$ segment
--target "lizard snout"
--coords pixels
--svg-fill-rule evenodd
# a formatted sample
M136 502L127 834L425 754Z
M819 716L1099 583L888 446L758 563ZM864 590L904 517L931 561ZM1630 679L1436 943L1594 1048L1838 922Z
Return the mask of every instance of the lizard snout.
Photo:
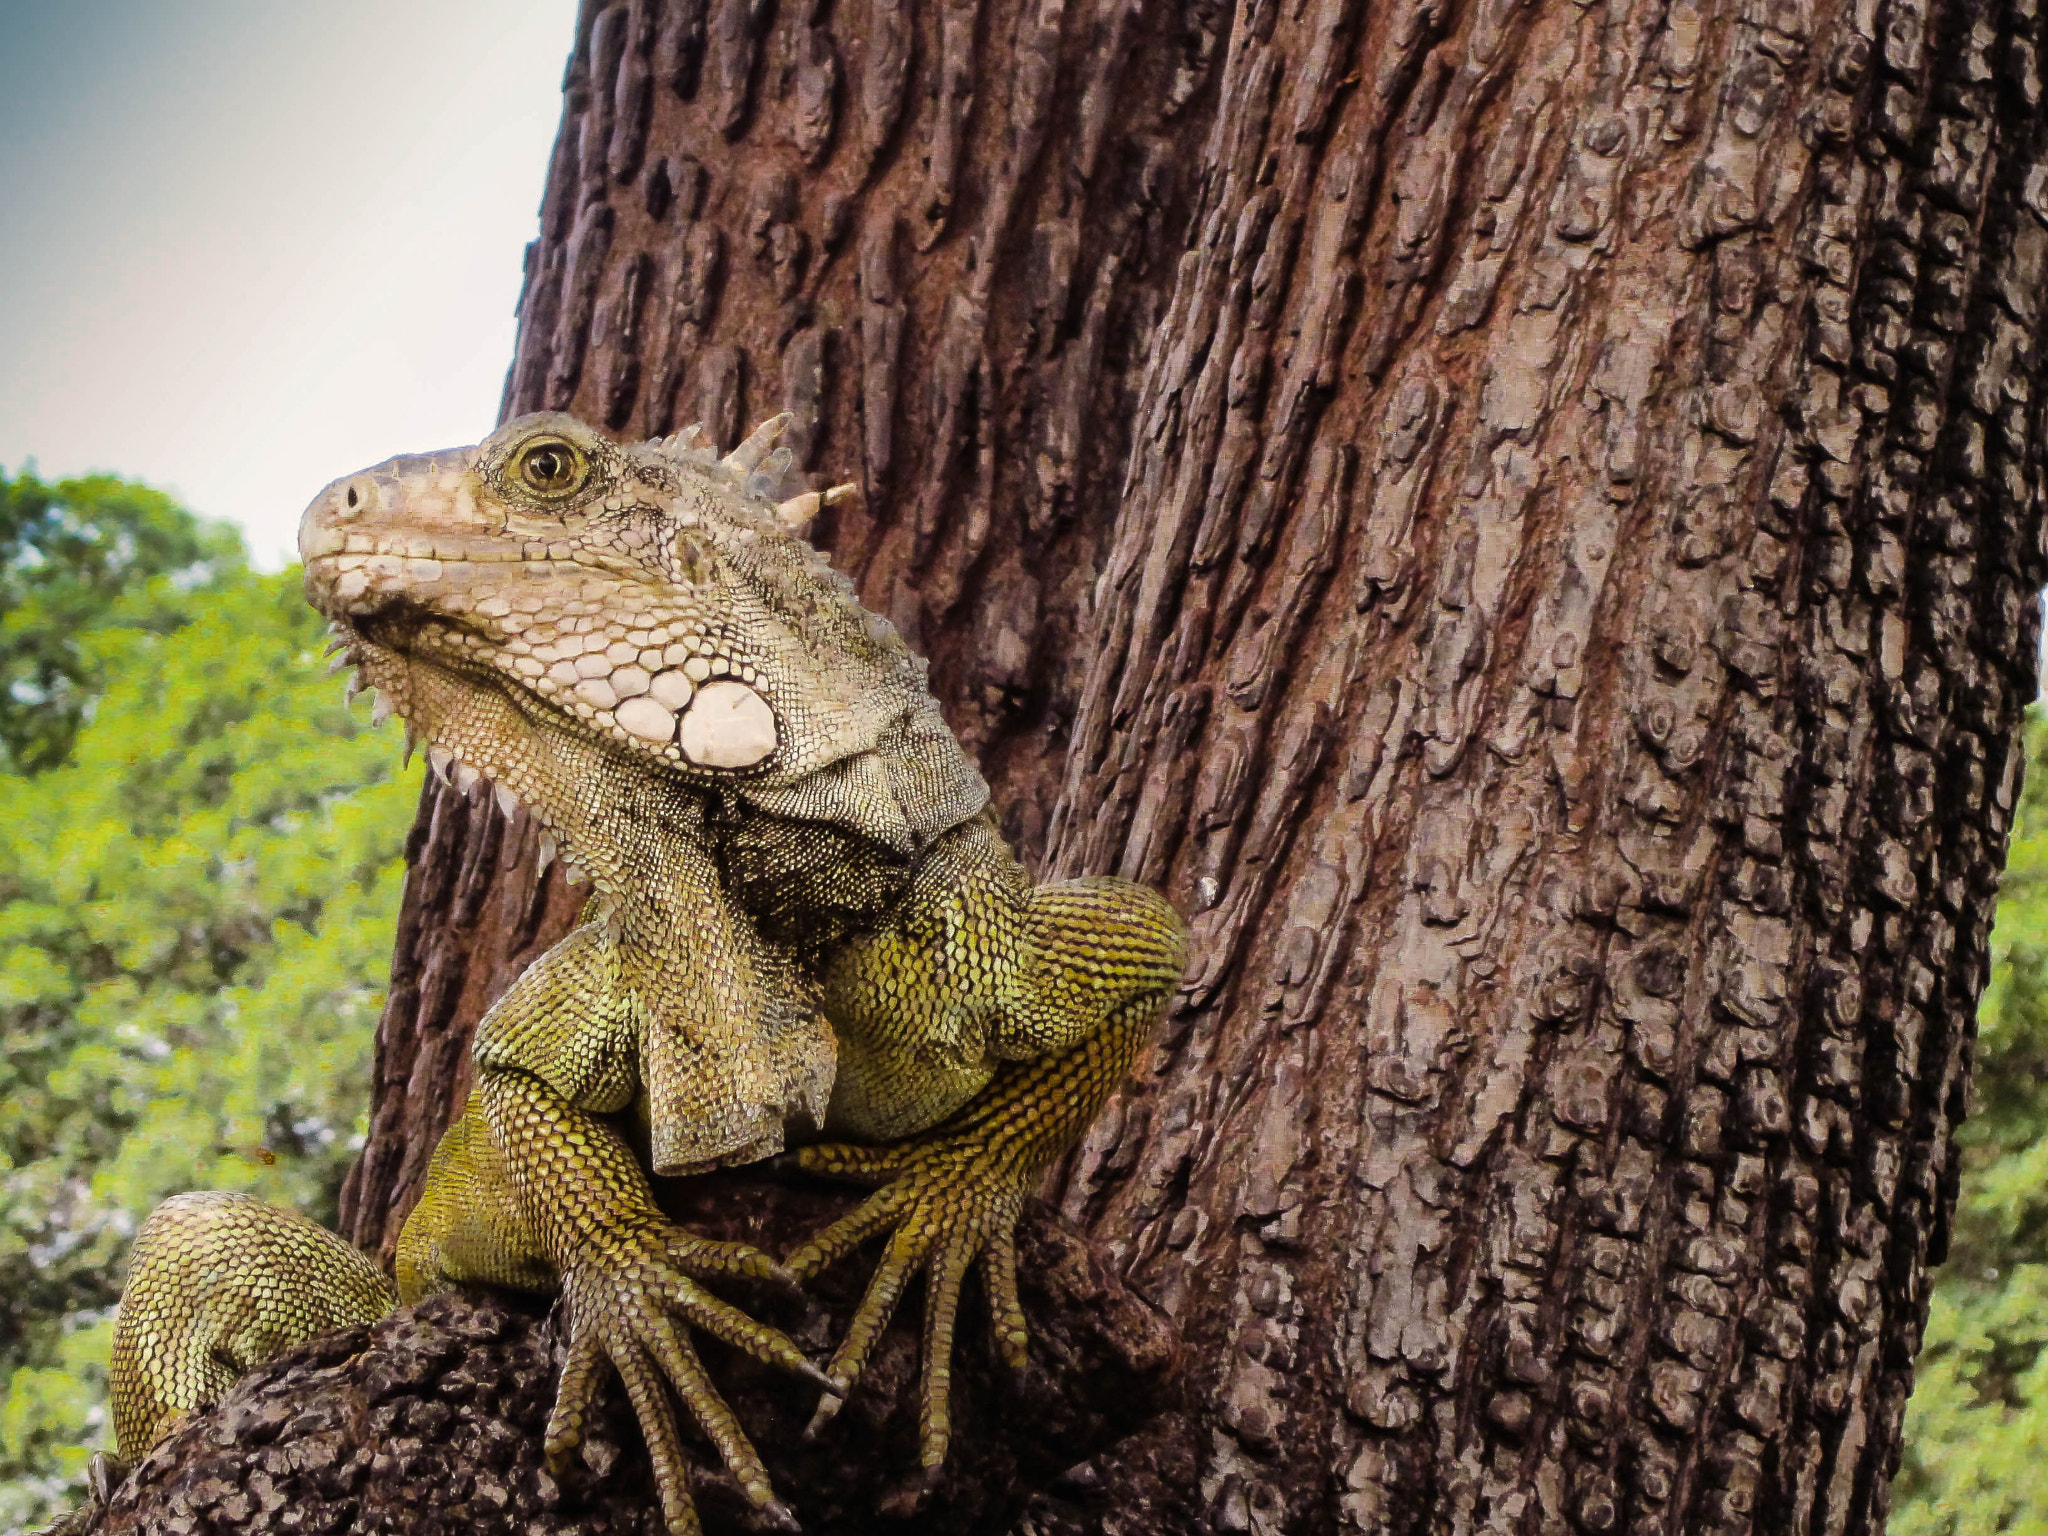
M309 565L319 556L341 553L345 547L348 524L377 503L376 487L369 474L355 474L333 482L314 498L302 515L298 535L299 550L302 561Z
M402 456L330 482L308 505L299 524L299 552L306 568L309 596L323 612L330 611L322 596L352 602L374 582L381 586L403 585L405 578L425 579L438 573L435 557L446 547L486 530L472 488L473 450L461 449Z

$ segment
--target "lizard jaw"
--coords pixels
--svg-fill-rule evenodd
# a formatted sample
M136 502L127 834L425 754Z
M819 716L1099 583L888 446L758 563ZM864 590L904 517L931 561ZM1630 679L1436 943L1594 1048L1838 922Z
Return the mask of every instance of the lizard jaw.
M488 792L508 823L524 811L540 826L537 874L543 874L560 855L566 878L574 885L592 880L577 858L573 844L537 796L522 795L510 781L518 775L504 767L470 762L457 747L441 742L433 725L420 719L411 703L411 674L416 658L370 639L345 617L330 622L329 673L349 670L343 701L349 705L366 690L372 695L370 724L375 727L396 716L404 728L403 760L409 764L415 749L424 742L428 770L448 788L475 802Z
M561 570L573 570L587 593L568 618L522 633L511 616L517 596L493 595L469 614L450 612L437 599L432 579L412 571L436 562L394 551L336 552L307 541L308 594L340 633L396 653L493 677L577 730L684 775L702 771L759 778L785 764L784 723L767 697L768 682L752 663L723 654L714 627L705 627L692 613L642 608L639 578L572 562L526 563L518 569L562 581ZM626 617L601 627L587 621L588 589L593 581L611 582ZM472 568L515 566L512 561L472 562Z

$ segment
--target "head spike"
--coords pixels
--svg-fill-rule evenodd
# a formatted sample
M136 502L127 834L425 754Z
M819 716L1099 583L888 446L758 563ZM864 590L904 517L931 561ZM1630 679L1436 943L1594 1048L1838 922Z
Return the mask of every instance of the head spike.
M835 506L853 499L859 495L859 489L856 484L849 482L830 487L823 494L823 505L828 506Z
M652 446L669 457L696 456L700 451L697 441L704 429L700 421L690 425L666 437L651 439Z
M429 744L427 751L427 759L431 772L445 784L449 782L448 773L449 767L454 761L454 754L447 748L438 744Z
M542 831L538 845L536 873L537 877L544 875L557 856L558 848L555 837L550 832Z
M402 767L409 768L411 759L419 743L419 735L411 720L404 721L405 735L402 760Z
M776 448L768 454L761 466L744 477L744 490L749 496L772 502L780 497L794 459L793 451L786 445Z
M494 786L495 799L501 815L509 821L514 818L519 808L520 803L512 791L500 782Z
M778 503L775 508L775 517L783 527L800 536L806 533L824 501L818 492L806 492Z
M719 462L719 467L739 479L752 472L768 454L787 427L794 422L794 414L785 410L759 424L747 438Z

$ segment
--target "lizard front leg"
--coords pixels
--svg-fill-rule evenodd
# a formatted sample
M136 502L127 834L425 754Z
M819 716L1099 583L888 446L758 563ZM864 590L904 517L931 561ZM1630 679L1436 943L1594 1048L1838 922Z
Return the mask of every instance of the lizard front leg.
M643 1005L601 923L581 928L523 975L480 1026L473 1053L477 1073L471 1113L480 1116L488 1141L440 1172L442 1188L422 1200L430 1228L401 1242L420 1258L406 1288L443 1280L502 1277L509 1263L542 1265L558 1279L570 1345L546 1435L546 1458L558 1468L577 1444L608 1369L621 1380L644 1432L670 1532L699 1530L668 1390L674 1389L754 1504L786 1520L758 1455L706 1375L677 1319L712 1333L760 1359L822 1379L786 1336L708 1294L698 1282L725 1277L786 1278L769 1257L744 1244L712 1242L676 1229L660 1215L639 1157L611 1118L632 1107L641 1090L638 1067ZM476 1219L498 1189L507 1190L519 1222Z
M894 1034L899 1062L929 1071L943 1057L958 1063L976 1043L999 1062L978 1092L929 1129L888 1145L824 1144L796 1153L799 1167L881 1187L874 1196L796 1251L787 1262L792 1273L808 1279L873 1235L888 1233L885 1251L828 1372L843 1393L858 1377L911 1277L927 1272L919 1453L926 1478L943 1465L950 1438L950 1363L961 1285L969 1268L980 1262L999 1349L1011 1364L1022 1367L1028 1337L1016 1280L1015 1229L1025 1200L1047 1168L1073 1146L1126 1074L1186 966L1184 930L1178 915L1154 892L1121 880L1081 880L1032 890L1003 877L1008 854L989 832L970 834L943 858L956 864L934 885L921 881L899 924L844 956L827 979L827 1012L868 1034ZM845 1057L857 1070L875 1056L849 1046ZM818 1421L837 1407L828 1397Z

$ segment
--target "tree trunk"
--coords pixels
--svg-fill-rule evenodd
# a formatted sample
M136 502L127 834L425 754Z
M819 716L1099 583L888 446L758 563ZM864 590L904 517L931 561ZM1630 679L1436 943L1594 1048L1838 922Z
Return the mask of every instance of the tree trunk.
M865 489L818 537L932 663L933 686L988 775L1010 832L1045 876L1112 871L1161 885L1194 917L1194 975L1161 1037L1054 1191L1189 1340L1190 1401L1039 1504L1027 1524L1047 1530L1863 1532L1880 1528L1927 1291L1954 1197L1953 1147L2038 635L2048 132L2041 109L2039 0L1620 0L1586 5L1335 0L640 0L583 7L505 409L563 408L640 436L702 418L723 444L770 410L796 409L802 466ZM368 1147L345 1196L352 1236L387 1252L465 1081L466 1036L484 1006L571 918L558 876L535 889L532 830L430 783L422 803Z

